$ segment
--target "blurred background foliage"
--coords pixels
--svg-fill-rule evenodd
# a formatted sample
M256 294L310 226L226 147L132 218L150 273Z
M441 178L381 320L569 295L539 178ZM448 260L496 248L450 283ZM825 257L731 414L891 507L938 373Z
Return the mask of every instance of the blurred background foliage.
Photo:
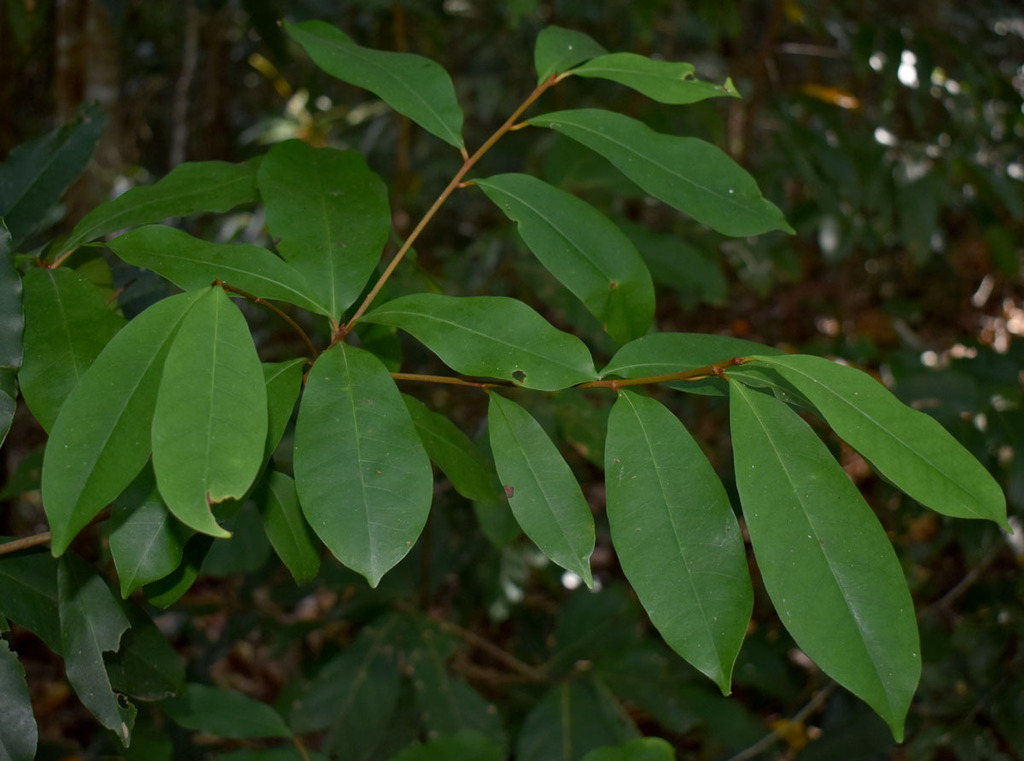
M4 0L0 28L0 154L75 117L81 104L97 100L108 117L89 170L47 219L65 231L90 208L133 185L150 183L184 160L243 160L286 138L358 149L390 184L396 238L408 231L461 163L454 151L395 115L366 93L327 78L284 38L276 20L319 18L335 23L362 45L417 53L439 60L452 74L464 109L470 148L477 146L533 88L532 41L548 23L583 30L610 49L692 62L704 80L732 78L743 98L657 108L623 87L573 78L548 95L533 112L600 103L643 119L658 131L701 136L721 146L754 173L766 196L781 207L798 234L727 240L650 201L599 159L559 137L526 130L510 134L485 158L480 174L528 169L604 208L636 241L659 285L658 329L721 333L845 359L872 370L907 403L926 411L955 433L1005 484L1016 534L1010 538L993 525L943 519L906 500L833 436L828 440L881 518L898 551L919 608L925 671L903 746L896 748L881 721L825 678L793 646L761 592L730 700L718 695L652 636L620 578L603 520L602 433L611 398L567 392L531 401L534 413L558 436L598 516L597 594L575 590L501 519L440 483L431 521L415 552L374 592L335 564L312 584L297 588L276 563L253 515L238 513L235 540L215 544L196 586L158 621L187 659L190 675L285 707L314 690L322 665L365 640L366 624L389 610L418 610L443 624L429 650L449 659L446 670L498 705L509 729L538 721L530 711L561 678L609 742L641 732L670 738L682 758L801 758L1010 759L1024 756L1024 538L1024 283L1024 10L1015 0L831 0L604 0L432 0L180 0ZM482 192L458 192L420 240L416 256L388 286L391 295L434 288L455 295L506 294L522 298L591 343L599 363L615 349L589 316L532 258ZM14 630L48 753L114 751L75 703L45 647ZM4 449L2 534L44 531L35 485L42 433L21 413ZM724 407L716 398L665 394L722 472L731 468ZM129 758L197 757L188 735L167 730L158 713L141 717ZM264 241L260 210L187 221L190 231L222 240ZM484 420L483 400L445 388L411 390L473 435ZM430 361L420 349L373 328L359 340L410 368ZM293 339L254 312L252 325L266 360L294 355ZM143 302L158 297L160 284L115 271L131 287ZM328 732L322 748L344 759L345 738ZM408 685L398 696L398 711L415 711ZM360 755L385 759L388 743ZM396 729L390 750L411 738ZM464 695L466 716L480 707Z

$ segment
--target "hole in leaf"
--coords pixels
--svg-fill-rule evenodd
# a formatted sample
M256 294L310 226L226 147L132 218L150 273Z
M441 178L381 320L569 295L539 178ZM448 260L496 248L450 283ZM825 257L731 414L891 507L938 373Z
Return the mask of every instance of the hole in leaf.
M515 369L512 373L512 379L518 383L522 383L526 380L527 376L525 372L520 369Z

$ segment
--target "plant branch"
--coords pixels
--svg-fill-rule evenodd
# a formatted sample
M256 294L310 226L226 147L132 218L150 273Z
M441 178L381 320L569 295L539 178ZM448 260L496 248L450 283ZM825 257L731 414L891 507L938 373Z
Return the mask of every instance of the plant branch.
M679 381L692 381L712 377L724 377L727 368L744 364L749 360L743 357L736 357L725 361L682 372L626 379L597 380L579 384L573 388L608 388L615 391L623 387L642 385L651 385L659 383Z
M317 359L319 353L309 337L297 322L281 309L269 301L217 279L213 284L222 288L228 292L234 293L268 309L285 321L299 336L306 346L313 360Z
M434 617L434 619L442 630L457 636L466 642L491 656L515 672L520 674L532 682L544 684L550 681L548 675L543 671L524 662L472 631L446 620Z
M826 686L816 692L805 706L798 711L786 724L800 723L822 708L827 700L838 686L837 682L831 681ZM772 731L756 743L752 745L728 759L728 761L747 761L756 757L769 748L776 742L782 738L782 728Z
M402 380L420 382L425 382L443 384L478 388L482 390L497 387L505 387L512 388L512 384L501 382L472 381L456 377L413 373L409 373L393 372L390 376L396 380Z
M555 83L557 77L553 75L539 85L494 133L470 156L466 157L463 149L464 160L463 165L433 203L411 232L349 321L338 329L332 337L331 345L344 339L353 328L361 316L365 313L421 233L447 199L460 185L468 172L493 145L513 127L520 116L539 96Z
M0 544L0 556L9 554L43 545L49 543L51 539L51 531L46 531L16 539ZM110 513L109 509L103 508L86 526L91 526L108 518Z

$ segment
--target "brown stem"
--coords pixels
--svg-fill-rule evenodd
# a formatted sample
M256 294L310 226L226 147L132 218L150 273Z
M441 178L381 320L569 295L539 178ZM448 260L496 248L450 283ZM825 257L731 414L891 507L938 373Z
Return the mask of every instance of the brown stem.
M822 708L827 700L839 685L834 681L830 681L827 685L815 693L807 704L790 719L789 723L800 723ZM773 731L751 746L729 758L728 761L747 761L756 757L769 748L782 737L781 728Z
M285 321L299 336L306 346L311 356L315 360L319 353L309 337L301 327L286 313L274 304L248 292L230 285L218 279L214 281L213 285L218 286L229 292L234 293L268 309Z
M446 620L434 618L441 629L459 637L469 644L488 654L512 670L537 683L546 683L550 681L548 675L543 671L524 662L472 631Z
M52 533L48 531L24 537L0 544L0 555L4 555L39 546L49 543Z
M439 209L460 184L467 173L496 142L513 127L520 116L540 95L555 83L557 77L553 75L538 86L510 116L484 143L473 155L465 158L462 166L414 228L356 311L347 323L336 331L331 341L332 345L344 339L367 310L428 223L433 219Z
M617 379L592 381L579 384L573 388L606 388L616 391L624 387L640 385L650 385L667 382L699 380L710 377L723 377L727 368L745 364L749 359L741 357L736 357L725 361L682 372L628 379Z
M425 374L396 372L391 374L391 377L396 380L401 380L419 382L425 382L443 384L478 388L482 390L495 387L513 387L511 383L499 382L472 381L460 378L448 376L441 376Z

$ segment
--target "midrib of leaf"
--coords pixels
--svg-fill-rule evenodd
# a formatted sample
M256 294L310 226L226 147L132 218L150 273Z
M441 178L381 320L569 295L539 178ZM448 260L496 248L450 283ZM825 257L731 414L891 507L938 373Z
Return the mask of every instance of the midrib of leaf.
M949 476L926 456L890 429L883 423L852 403L816 378L791 365L785 364L783 367L802 376L811 382L819 386L836 399L858 414L868 420L893 440L914 454L943 480L955 488L960 495L974 496L970 492L963 488L960 483ZM961 496L961 506L975 515L980 515L970 504L964 504ZM973 498L971 502L977 502Z
M360 502L365 520L365 526L367 546L370 550L370 566L371 576L377 579L377 550L371 530L371 517L369 507L368 489L363 468L362 443L358 412L355 401L355 388L347 352L342 348L342 354L346 375L345 395L349 401L350 405L354 434L353 438L356 451L356 469L358 474L361 498Z
M441 686L441 690L442 694L449 706L451 714L459 720L459 725L463 725L462 716L462 712L459 708L455 694L452 688L452 681L448 674L443 660L440 656L435 643L428 640L425 644L428 656L433 663L435 669L435 673L441 677L438 681Z
M69 327L69 323L63 297L54 277L52 269L46 273L54 292L57 306L59 310L64 335L67 341L69 351L68 352L72 359L72 368L74 375L76 384L81 378L82 373L79 370L78 358L76 354L74 342Z
M446 122L434 108L430 102L422 97L420 93L408 85L405 80L394 75L392 71L374 61L372 55L366 55L362 47L353 43L339 42L327 39L326 43L338 48L349 47L353 50L353 57L357 58L362 62L372 67L400 88L429 111L449 135L449 139L453 139L457 145L462 143L461 137L452 133Z
M333 240L333 226L327 208L326 202L327 194L320 168L319 162L313 162L313 166L316 173L317 184L321 192L317 193L320 206L321 216L324 220L324 227L327 240L325 256L328 265L329 275L330 309L332 317L339 312L338 305L336 281L336 269L331 241Z
M207 433L203 440L204 445L203 490L203 501L209 505L213 500L209 492L210 480L210 458L212 446L212 435L214 414L213 401L215 397L217 384L217 365L218 341L221 312L221 300L214 298L214 309L213 326L211 368L209 383L209 400L208 413L206 417L206 425ZM211 297L215 297L217 292L211 292Z
M139 569L144 565L144 560L148 555L150 550L157 542L158 538L162 536L168 529L166 521L151 521L139 525L146 526L156 525L161 527L156 533L151 534L148 541L143 544L142 551L137 554L137 561L131 569L125 569L131 572L128 582L133 583L139 574Z
M672 526L677 545L682 548L683 544L679 529L671 510L668 509L669 501L661 474L662 469L659 462L656 451L646 426L638 413L634 404L626 395L625 397L629 403L640 426L652 463L657 474L657 483L662 496L662 504L665 508L665 512ZM719 649L715 638L711 631L708 621L708 615L704 606L704 602L697 589L692 576L691 568L685 553L681 550L679 555L687 571L687 581L699 608L701 616L701 621L704 626L705 632L715 651L716 655L720 657ZM674 618L678 618L678 611ZM720 662L716 664L720 669Z
M692 78L687 75L694 73L694 67L690 64L686 75L679 76L672 76L660 75L645 71L623 68L618 68L608 65L588 66L578 71L578 75L586 77L591 72L620 74L639 79L645 79L658 84L666 82L700 82Z
M748 403L749 407L763 430L772 450L781 466L788 482L792 493L800 506L804 519L815 539L820 540L821 538L805 506L804 501L797 488L786 459L783 455L784 449L780 449L775 438L756 408ZM832 578L842 597L853 620L859 624L861 618L850 598L844 585L836 573L833 562L829 559L828 548L822 542L816 542L821 553L825 558ZM857 638L867 656L889 708L893 709L889 692L876 660L872 655L873 651L865 639L861 627L856 625Z
M18 206L37 187L41 184L41 178L48 175L53 166L59 159L63 160L63 153L75 137L75 131L86 124L85 120L79 119L77 124L73 123L64 126L72 127L72 131L68 133L66 139L61 142L55 141L50 142L50 145L56 145L56 150L49 151L40 169L29 183L24 186L23 190L8 207L7 214Z
M291 515L283 509L281 512L286 516L285 524L294 544L301 545L304 538L300 533L299 528L296 524ZM275 489L271 480L269 488L279 503L283 508L284 502L279 491Z

